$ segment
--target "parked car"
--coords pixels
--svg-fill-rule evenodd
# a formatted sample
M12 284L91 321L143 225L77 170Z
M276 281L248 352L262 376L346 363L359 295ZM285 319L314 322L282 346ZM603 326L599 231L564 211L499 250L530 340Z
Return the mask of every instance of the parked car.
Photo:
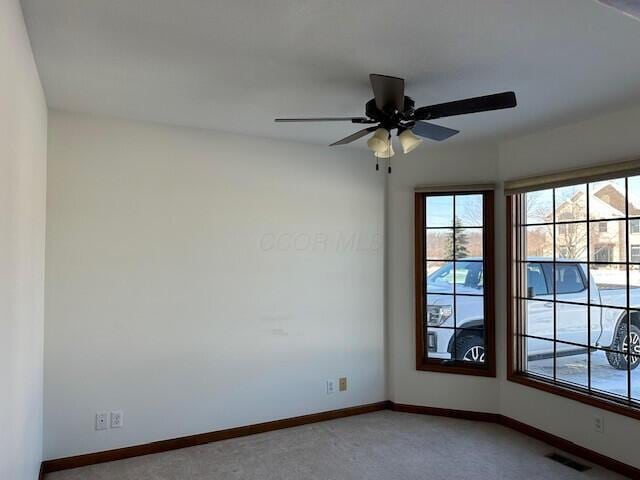
M555 354L559 356L577 355L588 351L583 345L609 349L606 354L609 364L616 369L626 369L629 357L626 353L631 351L631 370L640 365L640 312L631 312L631 332L627 332L626 298L627 288L614 285L598 284L587 272L586 265L577 261L556 262L556 300L560 302L556 307L556 338L560 343L556 343ZM484 362L484 347L483 263L478 258L469 258L455 263L449 262L427 276L426 341L429 357L478 362ZM524 307L527 317L525 333L533 338L526 339L526 355L530 361L554 356L554 341L553 264L549 263L550 258L533 258L526 264L525 295ZM640 288L630 287L630 308L640 308ZM588 333L587 310L587 296L591 295L591 331ZM453 288L455 281L456 307L453 306Z

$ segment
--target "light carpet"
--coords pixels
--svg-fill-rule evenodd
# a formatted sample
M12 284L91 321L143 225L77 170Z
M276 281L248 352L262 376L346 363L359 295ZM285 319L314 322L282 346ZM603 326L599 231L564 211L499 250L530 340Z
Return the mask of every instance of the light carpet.
M151 455L47 474L46 480L350 480L470 480L619 479L623 477L597 467L582 473L546 458L545 454L555 451L552 447L507 428L495 424L387 411L373 413L324 422Z

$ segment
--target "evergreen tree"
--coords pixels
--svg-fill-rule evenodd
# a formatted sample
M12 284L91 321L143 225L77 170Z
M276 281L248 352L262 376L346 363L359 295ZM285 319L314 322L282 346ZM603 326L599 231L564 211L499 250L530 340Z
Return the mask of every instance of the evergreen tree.
M457 215L454 220L454 236L447 237L445 248L445 251L450 253L454 251L454 237L455 239L455 258L463 258L469 256L469 252L467 247L469 243L469 238L466 230L462 227L462 223L459 217Z

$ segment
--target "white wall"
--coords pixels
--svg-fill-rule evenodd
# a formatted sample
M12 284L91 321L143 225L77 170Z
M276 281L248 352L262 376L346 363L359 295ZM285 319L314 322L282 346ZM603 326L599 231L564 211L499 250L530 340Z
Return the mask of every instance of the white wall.
M42 452L42 366L43 332L44 265L47 109L31 50L18 0L0 0L0 458L0 479L31 480L37 478Z
M504 222L504 200L499 190L496 197L498 379L415 371L413 260L413 188L418 184L491 182L638 156L640 107L500 143L445 147L429 145L393 162L393 175L374 171L369 154L59 112L53 112L50 119L45 407L45 458L54 458L387 399L401 403L501 413L638 467L635 451L640 435L637 421L506 381ZM125 429L102 432L92 430L95 411L125 409ZM349 393L326 396L324 380L343 375L350 377ZM605 434L594 434L592 426L596 413L605 417ZM386 313L387 393L385 389L383 308ZM386 270L384 274L380 235L386 231Z
M499 296L498 341L500 358L498 374L501 380L500 391L500 412L504 414L629 464L640 467L636 448L640 443L640 422L635 420L554 395L506 381L506 335L505 258L501 255L498 266ZM637 131L640 124L640 106L505 142L500 145L499 164L499 175L502 180L506 180L611 161L640 158L640 136ZM505 222L498 221L496 235L499 251L505 250ZM497 220L505 219L505 199L500 193L497 197ZM593 423L596 415L604 416L605 432L600 434L594 432Z
M385 400L383 317L383 264L384 178L365 153L263 139L51 111L49 143L45 356L45 458L55 458ZM94 431L94 412L115 409L125 411L125 428ZM349 391L327 396L325 380L342 376L349 378Z
M388 180L387 213L387 300L389 359L389 389L390 399L398 403L489 412L498 412L498 384L497 379L418 371L415 366L414 241L414 186L429 184L492 183L497 177L497 146L490 144L447 147L436 147L430 142L406 156L399 156L393 163L393 171Z

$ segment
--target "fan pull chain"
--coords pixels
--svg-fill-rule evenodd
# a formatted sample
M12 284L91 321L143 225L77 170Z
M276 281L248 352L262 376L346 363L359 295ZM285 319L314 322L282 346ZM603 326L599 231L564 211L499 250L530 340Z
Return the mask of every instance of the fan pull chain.
M388 174L391 174L391 158L392 142L392 138L390 133L389 135L388 141L387 158L387 166Z

